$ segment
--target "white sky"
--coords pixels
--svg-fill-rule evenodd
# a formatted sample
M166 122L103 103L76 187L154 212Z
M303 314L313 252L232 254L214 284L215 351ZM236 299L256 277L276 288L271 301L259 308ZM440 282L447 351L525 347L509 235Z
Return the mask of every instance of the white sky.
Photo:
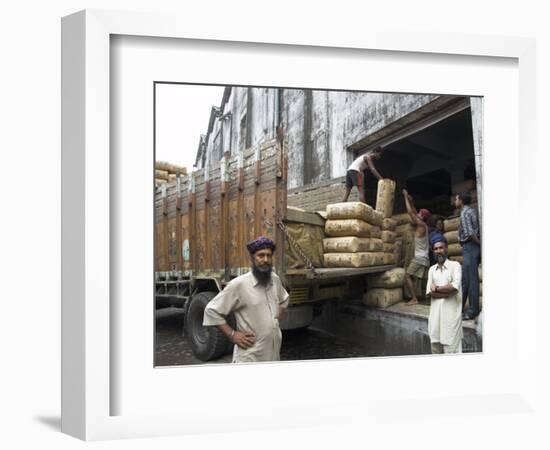
M183 85L176 84L156 84L156 159L187 167L189 173L195 161L196 155L201 134L206 134L212 106L220 106L223 94L224 86Z

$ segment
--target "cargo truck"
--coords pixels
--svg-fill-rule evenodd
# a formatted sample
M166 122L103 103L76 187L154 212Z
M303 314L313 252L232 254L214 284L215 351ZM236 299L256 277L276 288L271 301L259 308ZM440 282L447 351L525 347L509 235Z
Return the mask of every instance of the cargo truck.
M260 235L270 236L278 246L274 256L274 270L279 276L290 295L289 311L281 324L282 330L308 327L327 301L361 296L365 289L364 275L391 269L393 265L357 268L322 268L322 242L325 220L320 213L328 203L340 201L343 187L342 180L330 180L290 191L287 188L287 158L286 141L279 128L277 138L245 151L238 156L224 155L220 163L178 177L155 188L155 300L157 308L172 306L183 308L184 314L183 332L197 358L204 361L217 358L230 351L232 345L215 327L202 327L203 313L206 304L234 278L250 270L250 261L245 244ZM289 199L300 199L300 205L311 205L309 209L289 207Z

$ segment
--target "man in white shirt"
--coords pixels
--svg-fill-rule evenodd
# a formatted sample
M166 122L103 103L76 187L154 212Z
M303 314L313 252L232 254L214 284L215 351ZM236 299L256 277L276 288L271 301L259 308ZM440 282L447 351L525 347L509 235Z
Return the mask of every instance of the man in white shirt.
M430 312L428 322L428 328L431 344L432 354L451 353L462 353L462 291L461 284L462 272L460 263L447 259L447 242L443 236L433 242L433 252L437 261L435 265L431 266L428 273L427 294L431 299Z
M251 271L230 281L224 289L207 304L204 313L203 326L216 326L234 345L233 362L275 361L280 360L280 351L282 340L282 333L278 322L283 317L289 302L289 295L284 288L280 279L272 270L272 260L275 244L271 239L262 236L246 244L251 258ZM234 330L227 322L227 316L233 313L237 324Z
M382 177L374 166L373 161L374 159L379 160L383 150L379 147L376 149L368 152L356 158L348 168L346 175L346 192L342 202L346 202L354 185L357 187L359 194L360 201L366 204L365 191L365 172L367 167L373 175L377 177L378 181L382 179Z

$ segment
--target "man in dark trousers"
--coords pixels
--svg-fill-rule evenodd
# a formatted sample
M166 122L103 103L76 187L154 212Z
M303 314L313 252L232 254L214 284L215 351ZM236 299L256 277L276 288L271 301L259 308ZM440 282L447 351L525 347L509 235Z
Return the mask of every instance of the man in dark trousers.
M365 174L367 167L378 180L382 180L382 177L376 169L373 163L373 160L377 160L381 158L382 150L380 146L374 150L368 152L355 159L348 169L346 175L346 191L343 202L347 201L353 187L356 186L358 190L360 201L366 204L365 191Z
M481 246L479 234L479 224L476 210L470 206L471 201L471 197L468 192L460 193L455 196L455 207L460 210L460 220L458 232L459 241L461 245L463 258L462 279L463 309L468 298L469 307L463 314L463 320L471 320L478 316L480 311L479 306L479 280L478 267L480 262L481 252Z

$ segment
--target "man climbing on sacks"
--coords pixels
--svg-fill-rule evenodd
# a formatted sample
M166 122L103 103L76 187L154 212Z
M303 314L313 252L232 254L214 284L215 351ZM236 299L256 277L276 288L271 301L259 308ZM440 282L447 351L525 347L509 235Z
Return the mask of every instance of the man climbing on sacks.
M382 180L382 177L376 169L372 160L379 160L382 154L382 149L380 146L374 150L368 152L355 159L348 169L346 175L346 192L342 202L347 202L349 196L353 187L356 186L358 190L360 201L366 204L365 189L365 175L367 167L373 175L377 177L378 180Z
M412 199L405 188L403 191L407 211L415 228L414 251L414 256L406 270L405 277L405 283L412 297L406 304L411 305L418 304L418 299L416 295L416 283L426 278L427 269L429 268L429 238L428 227L426 223L431 214L429 210L425 209L421 209L417 212Z
M282 337L279 321L283 317L289 302L289 295L284 288L280 279L272 270L272 258L276 247L273 241L266 237L262 236L246 244L251 260L251 271L230 281L222 291L208 303L205 309L203 322L203 326L216 326L234 345L233 362L280 361L280 352ZM230 314L234 314L236 321L236 326L234 330L227 322L227 318Z
M447 242L445 238L439 235L433 241L432 249L437 261L429 270L428 275L427 294L431 299L428 326L432 353L436 354L445 353L462 353L462 292L461 288L462 270L459 262L449 260L447 256Z

